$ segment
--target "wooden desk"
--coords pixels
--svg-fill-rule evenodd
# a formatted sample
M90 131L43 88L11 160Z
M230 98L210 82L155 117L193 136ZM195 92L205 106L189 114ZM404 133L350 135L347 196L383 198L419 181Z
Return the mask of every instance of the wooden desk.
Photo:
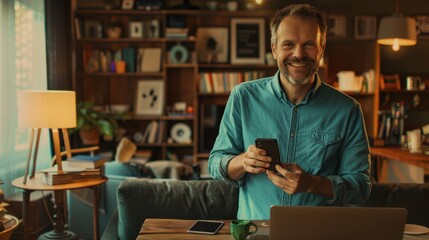
M176 239L199 240L203 239L218 240L234 240L230 233L230 220L219 220L224 222L224 224L217 234L213 235L207 235L199 234L187 233L187 229L188 229L194 224L196 220L165 219L154 219L150 218L145 220L139 233L137 240L162 239ZM268 228L263 226L262 227L262 223L267 223L267 221L252 221L256 223L259 229Z
M416 166L424 169L425 173L428 174L429 172L429 155L422 154L418 153L411 153L408 151L398 147L371 147L370 151L372 156L376 158L377 162L376 163L376 170L377 176L380 176L381 165L382 159L389 159L399 161L408 164Z
M53 231L48 233L52 235L50 239L61 239L61 237L67 237L67 232L65 231L63 219L66 206L64 206L64 191L67 190L85 188L91 188L94 194L93 213L93 219L94 239L99 239L99 211L99 186L107 181L107 178L92 180L87 180L80 182L71 183L56 185L51 185L43 184L42 181L43 173L36 173L35 178L28 178L26 184L23 184L23 176L12 181L13 186L24 190L23 197L23 215L24 235L24 239L29 239L29 232L26 226L28 221L29 211L28 207L30 203L30 196L32 192L37 190L44 191L54 191L56 210L56 217Z

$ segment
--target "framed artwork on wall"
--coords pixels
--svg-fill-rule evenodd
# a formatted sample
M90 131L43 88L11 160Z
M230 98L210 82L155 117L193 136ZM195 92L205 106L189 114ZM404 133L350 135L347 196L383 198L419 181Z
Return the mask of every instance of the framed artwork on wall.
M130 22L129 25L129 37L132 38L142 38L143 36L143 22Z
M425 16L415 16L417 28L417 34L418 38L423 39L429 39L429 15Z
M162 115L164 107L164 82L161 80L142 80L137 83L135 110L135 115Z
M376 27L377 21L377 20L375 16L356 16L355 19L354 30L356 39L363 39L361 40L368 39L375 39L376 37L377 25Z
M328 15L327 18L327 37L334 38L345 38L346 36L346 25L347 21L346 20L346 16L342 15Z
M265 20L262 18L231 18L231 37L230 35L231 43L231 52L230 57L231 64L265 64Z
M197 31L197 50L198 62L215 63L226 63L228 60L228 28L224 27L200 27Z

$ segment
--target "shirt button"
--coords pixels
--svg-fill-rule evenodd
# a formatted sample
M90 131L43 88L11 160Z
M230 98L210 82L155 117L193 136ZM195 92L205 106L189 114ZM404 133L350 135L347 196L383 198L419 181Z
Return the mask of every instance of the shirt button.
M292 137L296 136L295 135L293 132L289 135Z
M293 111L296 112L297 112L297 108L294 108Z

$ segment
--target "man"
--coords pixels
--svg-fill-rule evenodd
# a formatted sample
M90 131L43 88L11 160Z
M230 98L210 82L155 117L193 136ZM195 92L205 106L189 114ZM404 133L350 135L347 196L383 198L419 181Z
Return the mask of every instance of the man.
M279 70L274 76L241 84L235 87L228 100L217 138L209 158L209 172L215 179L222 179L239 188L239 202L238 219L269 219L269 210L271 205L327 205L358 204L368 198L371 189L370 176L370 158L368 142L360 104L350 97L321 82L317 75L317 70L325 48L326 36L326 26L320 14L315 8L308 5L291 5L277 12L271 22L271 42L272 52L277 63ZM253 145L256 138L276 138L279 144L282 166L275 166L279 174L266 170L272 159L262 150Z

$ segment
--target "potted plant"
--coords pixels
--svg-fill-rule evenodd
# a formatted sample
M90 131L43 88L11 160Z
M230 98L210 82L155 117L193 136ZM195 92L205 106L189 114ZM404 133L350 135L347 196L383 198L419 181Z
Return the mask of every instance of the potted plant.
M106 140L112 140L114 137L118 129L118 120L122 118L121 114L114 113L98 110L94 108L94 103L90 101L83 101L78 103L77 108L77 124L76 128L71 129L70 132L71 133L78 131L81 139L84 145L98 145L100 137L101 135Z

